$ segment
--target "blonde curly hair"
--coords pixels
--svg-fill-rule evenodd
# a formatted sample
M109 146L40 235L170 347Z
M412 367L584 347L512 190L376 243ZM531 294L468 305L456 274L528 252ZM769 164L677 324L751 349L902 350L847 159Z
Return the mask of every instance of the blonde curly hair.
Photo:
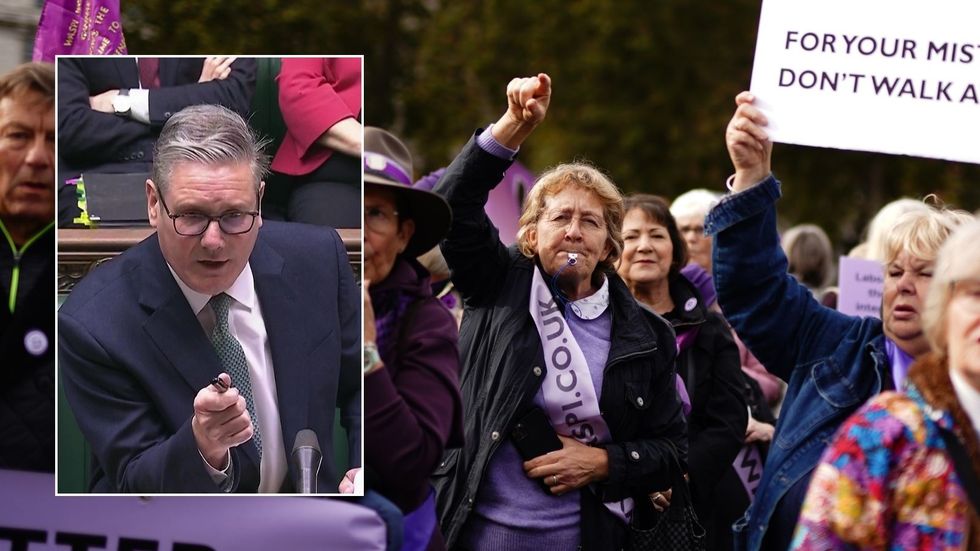
M528 194L518 225L517 242L520 252L528 258L533 258L537 252L530 243L529 232L537 223L544 211L547 198L556 196L567 188L581 189L594 193L602 205L604 220L607 230L607 241L610 247L610 254L596 265L598 269L613 270L623 249L622 226L624 215L623 197L618 188L608 176L590 164L582 162L572 162L558 165L542 174Z

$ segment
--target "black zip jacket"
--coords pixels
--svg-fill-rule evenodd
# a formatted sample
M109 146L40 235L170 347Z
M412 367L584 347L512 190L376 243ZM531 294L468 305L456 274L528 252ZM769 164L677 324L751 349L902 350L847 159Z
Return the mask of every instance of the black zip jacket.
M55 456L54 443L55 408L54 373L55 259L53 225L47 227L17 251L8 238L0 248L1 263L12 268L2 272L7 275L2 284L4 302L0 308L0 469L11 469L53 472ZM22 264L32 263L26 273L36 276L24 278Z
M441 249L453 273L453 282L464 298L465 311L460 333L465 446L448 452L434 476L441 527L449 548L454 548L470 514L490 458L509 434L518 415L527 410L545 375L541 342L527 307L535 261L502 244L484 209L490 190L500 182L510 162L486 153L472 139L444 174L435 191L445 197L453 209L453 224ZM619 276L612 272L604 274L609 280L612 338L599 405L614 441L607 445L610 477L598 486L598 492L582 490L582 550L607 550L623 548L627 527L605 509L600 500L614 501L633 496L638 508L651 509L648 493L668 488L671 478L670 441L679 451L682 464L686 461L687 442L686 425L675 387L673 331L665 321L640 309Z
M730 525L739 517L724 513L726 507L717 507L735 497L721 493L729 488L721 485L723 478L733 469L732 464L743 445L748 418L748 407L742 391L744 383L738 350L729 327L721 315L706 308L693 285L683 275L674 275L669 279L669 291L676 308L664 315L678 333L697 329L698 333L691 345L678 353L677 370L683 379L690 396L692 408L688 418L689 442L689 481L695 508L701 522L708 532L706 549L731 549Z

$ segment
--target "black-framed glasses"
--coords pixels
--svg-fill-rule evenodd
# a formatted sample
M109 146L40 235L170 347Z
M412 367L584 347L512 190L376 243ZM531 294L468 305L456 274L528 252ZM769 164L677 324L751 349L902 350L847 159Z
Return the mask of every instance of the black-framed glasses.
M373 231L380 232L388 228L397 221L398 211L393 210L389 211L380 207L373 206L364 208L364 221L366 226Z
M176 233L183 236L199 236L203 234L213 221L217 221L220 229L224 233L230 235L244 234L250 231L254 225L255 217L259 215L261 211L231 211L218 216L210 216L198 213L172 214L161 194L157 189L157 195L166 212L167 216L172 220ZM257 196L257 201L261 199Z

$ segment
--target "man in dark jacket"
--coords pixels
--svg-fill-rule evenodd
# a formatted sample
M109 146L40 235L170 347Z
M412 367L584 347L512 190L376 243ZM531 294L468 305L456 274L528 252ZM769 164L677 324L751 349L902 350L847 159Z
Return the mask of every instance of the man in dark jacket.
M0 467L52 472L54 467L54 368L53 359L54 315L54 69L50 64L31 63L20 66L0 78L0 229L4 237L0 250L0 283L6 303L0 310Z

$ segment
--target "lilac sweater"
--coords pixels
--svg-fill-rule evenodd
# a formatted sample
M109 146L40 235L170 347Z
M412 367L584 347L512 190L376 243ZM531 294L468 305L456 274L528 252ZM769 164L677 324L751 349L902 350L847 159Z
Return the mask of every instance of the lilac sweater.
M550 496L544 493L536 480L526 477L522 466L523 462L509 438L500 445L490 461L487 473L479 491L472 516L461 537L461 545L473 551L506 551L520 549L543 551L574 549L579 545L580 491L573 491L560 496ZM593 320L582 320L569 310L566 316L568 325L584 353L597 394L601 392L604 370L610 347L611 315L608 309ZM543 395L540 388L533 399L534 404L544 409Z

